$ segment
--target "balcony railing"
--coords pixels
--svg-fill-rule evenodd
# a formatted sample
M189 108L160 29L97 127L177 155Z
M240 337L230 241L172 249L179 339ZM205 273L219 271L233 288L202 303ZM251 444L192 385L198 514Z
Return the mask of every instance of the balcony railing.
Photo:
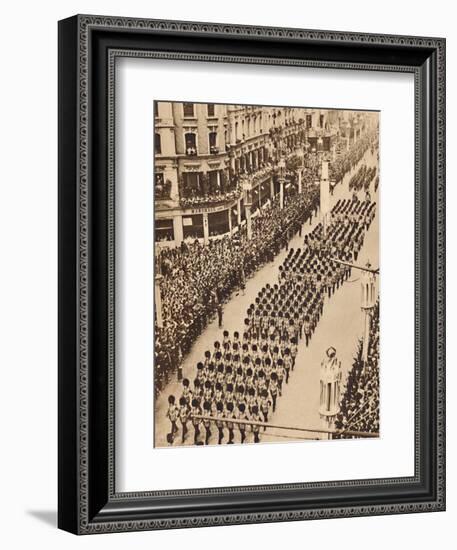
M204 206L211 206L238 199L242 191L241 183L234 178L231 180L227 180L219 186L215 185L209 185L204 182L199 185L199 188L187 186L182 182L180 184L180 205L185 208Z

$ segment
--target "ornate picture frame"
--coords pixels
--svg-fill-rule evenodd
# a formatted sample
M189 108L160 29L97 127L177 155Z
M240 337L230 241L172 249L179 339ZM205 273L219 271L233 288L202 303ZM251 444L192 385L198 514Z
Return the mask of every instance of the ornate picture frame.
M59 497L58 527L76 534L83 534L327 518L437 511L445 510L445 39L188 22L78 15L59 22ZM114 480L114 389L114 299L115 285L114 252L114 102L115 61L118 56L188 61L212 61L242 63L254 67L259 64L371 71L407 72L414 75L415 155L415 473L413 477L383 478L358 480L157 491L149 488L137 493L117 493Z

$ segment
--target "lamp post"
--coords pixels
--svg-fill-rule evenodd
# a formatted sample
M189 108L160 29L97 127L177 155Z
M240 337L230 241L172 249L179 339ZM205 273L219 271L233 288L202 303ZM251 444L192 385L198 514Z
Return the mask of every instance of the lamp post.
M337 357L335 348L331 347L326 350L325 356L321 363L320 376L320 398L319 413L325 429L334 430L334 422L340 408L340 387L342 375L341 366L341 362ZM331 435L329 432L328 439L331 439Z
M252 185L251 181L246 177L243 182L244 203L246 218L247 237L250 241L252 238L252 230L251 209L253 200L252 199Z

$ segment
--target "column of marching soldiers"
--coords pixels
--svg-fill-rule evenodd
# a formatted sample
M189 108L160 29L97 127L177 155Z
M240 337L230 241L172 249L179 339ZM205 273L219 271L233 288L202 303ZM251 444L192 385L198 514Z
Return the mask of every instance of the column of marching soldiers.
M169 395L167 415L172 427L166 441L171 445L177 437L182 445L188 440L196 445L211 444L213 433L217 438L217 444L252 441L257 443L266 429L261 423L268 423L271 414L275 411L285 385L289 383L291 373L296 367L298 344L301 339L308 345L322 315L325 305L336 291L351 276L351 267L332 261L334 257L345 262L356 262L367 231L375 215L376 203L371 202L369 195L361 202L355 193L351 199L338 200L332 210L330 223L325 229L321 223L305 236L302 248L291 249L280 267L278 281L261 289L246 313L243 330L231 334L224 330L222 340L214 342L213 350L207 350L196 366L195 380L183 379L180 397ZM361 189L368 189L376 174L376 170L368 170L363 165L351 180L352 186Z

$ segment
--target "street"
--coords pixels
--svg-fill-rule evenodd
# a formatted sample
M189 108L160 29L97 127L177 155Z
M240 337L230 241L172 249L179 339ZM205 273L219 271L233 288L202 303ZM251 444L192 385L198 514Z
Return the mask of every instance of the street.
M357 348L357 343L363 332L363 320L360 307L360 271L353 269L351 275L330 298L326 297L322 316L307 348L303 338L299 341L296 365L288 384L284 384L282 395L278 400L276 411L270 415L269 423L281 426L293 426L318 429L324 427L319 417L319 387L320 365L326 351L330 346L334 347L342 364L343 384ZM241 333L246 310L255 298L259 289L268 283L273 284L278 280L278 269L288 253L284 248L272 262L263 267L247 280L245 292L237 291L223 307L223 327L219 329L217 318L210 323L194 344L183 362L183 378L195 379L197 361L202 361L205 350L212 349L215 340L222 340L222 330L228 330L231 334L237 330ZM155 405L155 436L154 443L156 447L170 446L165 437L170 430L170 423L166 416L168 395L179 396L183 387L175 378L157 398ZM373 267L379 267L378 226L379 214L376 210L376 215L367 232L357 261L358 265L365 265L368 259ZM336 186L331 201L332 206L340 199L352 198L352 193L348 188L348 181L364 162L369 168L377 165L376 150L373 156L369 149L355 168L344 176L343 182ZM260 433L261 441L295 440L303 438L327 438L324 434L274 428L268 428ZM316 216L312 224L306 223L303 227L302 236L295 235L289 242L289 248L301 248L305 234L313 229L320 219ZM378 202L373 181L370 186L371 199ZM217 430L214 428L209 444L217 444ZM239 432L235 427L235 443L239 443ZM184 444L193 444L191 432ZM247 442L253 442L253 435L249 432ZM364 192L360 191L359 198L364 200Z

